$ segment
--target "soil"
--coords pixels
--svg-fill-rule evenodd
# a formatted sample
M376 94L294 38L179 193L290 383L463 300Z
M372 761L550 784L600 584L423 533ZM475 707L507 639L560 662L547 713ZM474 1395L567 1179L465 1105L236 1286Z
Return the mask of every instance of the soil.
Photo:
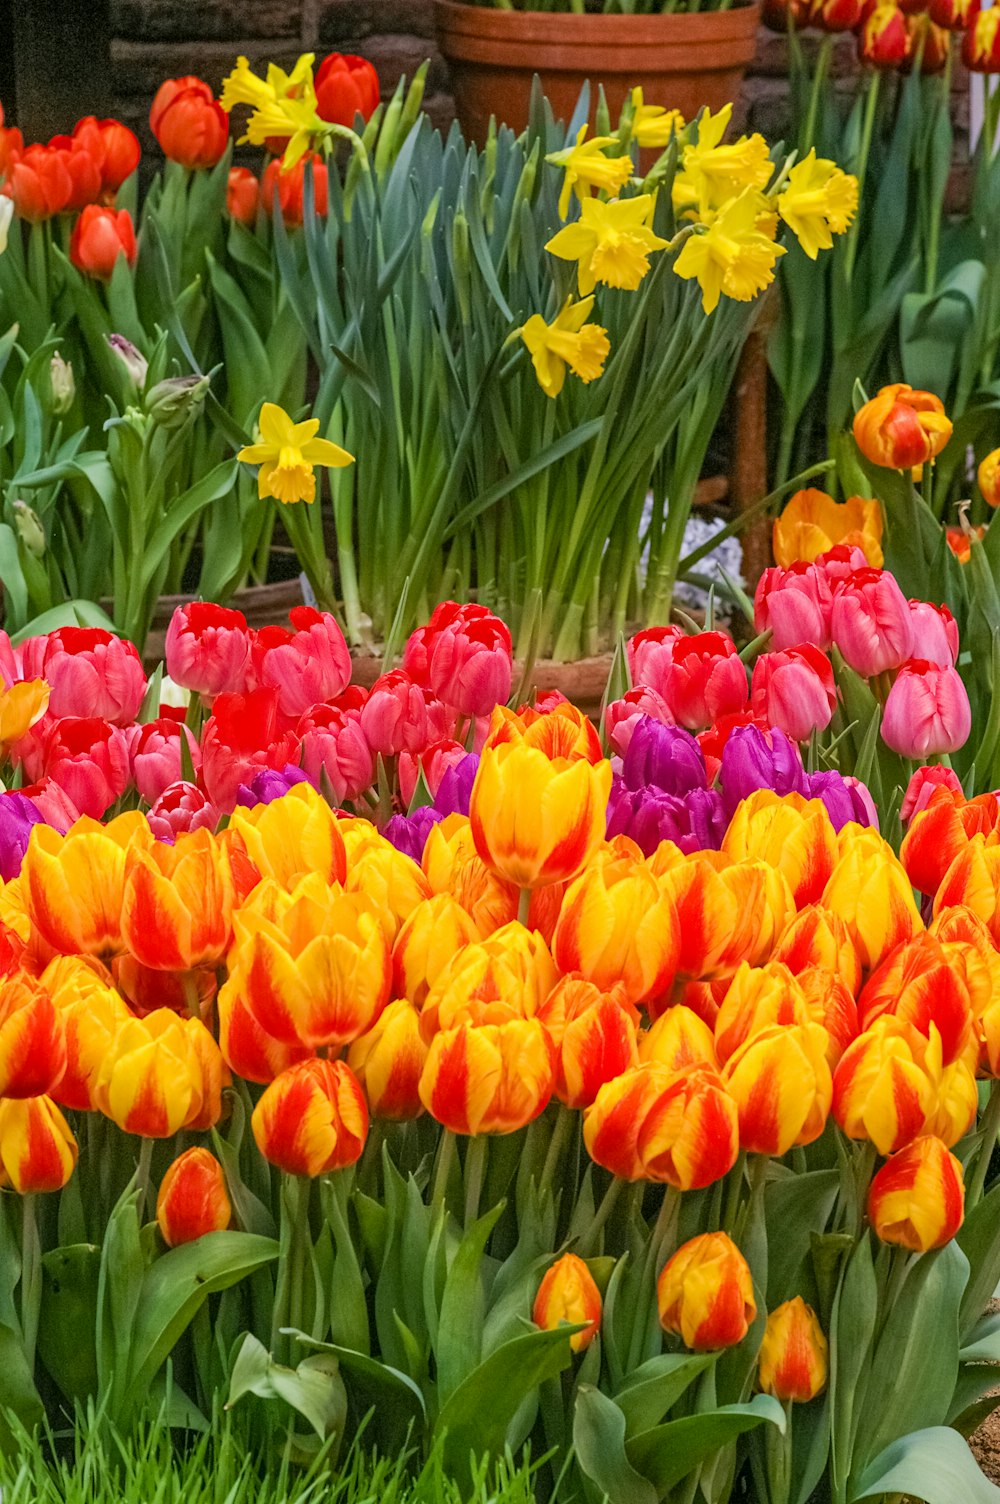
M993 1482L1000 1485L1000 1386L995 1392L998 1408L989 1415L970 1439L970 1445L978 1463L985 1475ZM992 1301L989 1308L991 1313L1000 1311L1000 1301Z

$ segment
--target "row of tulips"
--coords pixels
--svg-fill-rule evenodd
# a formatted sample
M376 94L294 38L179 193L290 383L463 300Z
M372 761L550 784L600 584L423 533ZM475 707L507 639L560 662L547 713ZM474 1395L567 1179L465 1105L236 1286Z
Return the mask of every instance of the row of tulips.
M180 1424L204 1424L218 1394L246 1407L265 1446L281 1420L297 1453L364 1433L386 1448L417 1436L462 1477L472 1454L530 1443L589 1498L730 1500L748 1485L768 1504L909 1492L934 1504L993 1497L960 1438L992 1402L1000 1345L986 1306L1000 1277L999 1191L988 1176L1000 1118L1000 804L993 794L969 799L946 762L914 770L899 807L880 811L842 753L852 675L882 697L888 742L892 697L907 674L957 675L954 624L941 609L907 601L875 563L876 516L853 505L845 541L764 581L757 606L786 624L806 600L827 625L769 652L766 635L743 656L722 632L644 631L619 656L600 730L556 693L522 704L506 626L481 607L444 603L368 693L350 685L351 660L333 617L302 607L286 627L251 632L238 613L198 603L177 612L167 637L165 668L148 679L132 646L104 632L69 628L3 650L2 732L12 788L0 797L4 868L0 910L0 1241L9 1338L1 1398L27 1422L95 1396L113 1424L131 1425L148 1390L166 1393ZM898 853L877 827L907 829ZM795 500L786 532L817 502Z

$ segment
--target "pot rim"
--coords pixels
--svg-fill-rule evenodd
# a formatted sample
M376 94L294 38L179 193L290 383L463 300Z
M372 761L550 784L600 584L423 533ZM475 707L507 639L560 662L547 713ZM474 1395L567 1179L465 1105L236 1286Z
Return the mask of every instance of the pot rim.
M567 12L513 11L463 3L459 0L434 0L437 27L444 35L467 36L485 40L527 40L543 44L551 43L567 49L673 43L682 45L685 41L710 35L719 38L753 35L758 27L761 9L760 0L738 0L726 10L650 15L577 15Z

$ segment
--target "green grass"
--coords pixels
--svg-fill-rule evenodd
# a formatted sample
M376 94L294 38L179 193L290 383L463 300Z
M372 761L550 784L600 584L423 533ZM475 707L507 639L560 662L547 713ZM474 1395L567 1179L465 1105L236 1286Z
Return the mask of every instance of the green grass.
M269 1464L248 1452L246 1440L224 1415L212 1432L185 1446L175 1444L166 1425L148 1422L126 1439L81 1418L72 1435L43 1439L19 1431L4 1443L0 1457L0 1487L3 1504L536 1504L531 1469L508 1460L493 1468L485 1463L475 1471L472 1489L462 1488L445 1476L434 1457L418 1470L410 1458L378 1459L357 1448L338 1466L323 1455L304 1468L276 1459Z

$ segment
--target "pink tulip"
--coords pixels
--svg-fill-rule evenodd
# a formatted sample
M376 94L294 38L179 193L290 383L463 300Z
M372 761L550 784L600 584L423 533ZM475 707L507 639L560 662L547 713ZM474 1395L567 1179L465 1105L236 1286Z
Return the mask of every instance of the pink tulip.
M666 671L672 660L674 645L686 635L680 627L671 625L646 629L633 636L627 645L627 657L630 675L633 685L650 687L663 697Z
M372 752L383 757L394 756L404 750L419 752L430 743L447 737L452 729L452 719L443 703L432 696L430 692L413 683L403 670L395 670L381 676L372 687L361 712L361 725Z
M282 769L296 760L299 750L298 740L291 732L280 729L277 690L264 688L242 695L221 693L216 699L202 736L202 780L210 800L225 814L233 810L240 785L250 783L256 773L265 768Z
M29 639L19 650L15 650L6 631L0 630L0 680L5 688L22 679L41 676L25 674L22 667L22 655L25 648L33 641L45 641L45 639Z
M773 651L780 651L803 642L811 642L822 649L830 646L830 614L832 606L832 594L825 576L811 564L796 563L786 568L775 566L764 571L759 580L754 598L754 626L758 635L770 629L772 636L770 646Z
M913 649L914 655L939 667L955 667L959 653L959 635L957 622L947 606L912 599L909 603L913 635Z
M840 583L834 594L831 623L833 640L847 664L864 678L872 678L887 671L898 668L910 658L913 644L913 626L909 605L892 575L884 570L865 568L855 572Z
M825 654L814 645L806 643L778 652L762 654L754 665L751 686L751 702L753 711L795 741L805 742L814 731L825 730L832 718L837 702L837 693L831 664Z
M254 687L275 688L278 693L279 710L283 715L297 717L315 705L329 701L341 694L350 681L352 664L345 639L333 616L303 605L290 611L292 631L279 626L265 627L251 635L251 653Z
M99 718L116 725L131 725L142 706L147 682L138 651L134 645L110 632L99 628L65 627L25 644L22 663L30 666L31 676L45 678L51 686L48 710L54 717Z
M965 744L971 729L971 710L965 687L957 670L951 667L942 668L922 660L913 660L900 670L886 698L881 729L883 740L893 750L907 758L925 758L930 755L955 752Z
M862 549L854 545L840 544L820 555L814 560L812 566L822 577L833 594L838 584L858 571L868 567L867 559Z
M166 634L165 651L167 672L176 685L211 698L223 693L236 693L244 689L250 654L250 640L246 619L241 612L209 603L197 601L175 610Z
M61 834L65 834L80 816L80 811L64 790L50 778L44 776L40 781L22 787L21 791L36 807L45 823L51 826Z
M939 788L944 787L956 793L962 794L962 785L957 775L951 768L941 764L918 767L910 779L900 808L900 818L904 825L908 824L926 807L935 791Z
M448 769L462 762L468 754L464 745L449 738L431 744L419 753L404 751L399 754L398 775L400 794L404 807L408 809L414 795L421 774L432 797L436 796L440 783Z
M622 698L607 705L605 713L605 732L613 755L624 758L630 744L635 727L642 718L648 716L665 724L672 724L672 718L669 708L661 695L647 686L640 686L627 691Z
M190 729L171 718L164 717L130 729L129 742L133 780L142 799L151 805L157 801L165 789L183 778L181 743L182 736L186 737L193 770L196 774L201 767L201 750Z
M320 705L313 707L300 718L295 733L300 739L300 764L304 773L318 787L323 787L325 777L338 804L356 800L375 780L375 760L361 725L361 708L365 699L364 692L352 686L340 699L338 705ZM358 703L344 703L350 697Z
M429 667L431 630L429 624L416 629L410 636L405 646L402 664L403 671L418 685L430 689Z
M731 638L721 632L707 631L702 633L678 638L672 648L670 663L665 666L662 685L658 687L676 723L689 730L698 731L711 725L720 718L744 709L749 699L746 671Z
M146 815L155 838L173 845L177 835L204 828L215 831L222 817L221 813L195 784L178 780L164 788Z
M53 723L44 745L44 773L64 791L81 814L100 819L124 792L130 782L130 764L128 738L123 730L99 718L64 717Z
M428 687L440 700L463 716L473 718L491 713L495 705L506 703L510 699L513 668L511 635L505 624L483 606L444 602L436 608L427 626L422 646L426 646ZM411 651L411 660L418 655Z

